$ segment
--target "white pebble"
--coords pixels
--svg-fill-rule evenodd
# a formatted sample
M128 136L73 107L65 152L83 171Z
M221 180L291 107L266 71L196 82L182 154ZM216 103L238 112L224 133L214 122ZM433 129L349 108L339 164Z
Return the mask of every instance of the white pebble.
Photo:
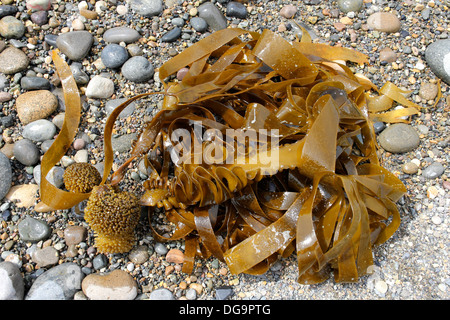
M382 280L380 280L375 283L375 290L379 292L379 293L383 295L387 292L388 288L388 287L387 283Z
M124 5L118 5L116 9L117 13L120 15L124 15L128 13L128 10L126 6Z
M433 216L431 219L432 222L437 225L441 224L442 220L439 216Z
M132 272L135 268L135 267L134 263L130 263L126 265L128 266L126 267L129 272Z

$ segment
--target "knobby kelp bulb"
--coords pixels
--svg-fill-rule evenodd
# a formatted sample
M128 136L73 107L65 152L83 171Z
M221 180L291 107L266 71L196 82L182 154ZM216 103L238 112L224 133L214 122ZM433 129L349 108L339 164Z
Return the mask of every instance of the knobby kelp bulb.
M96 235L95 244L99 252L110 253L121 253L130 251L135 241L134 230L140 218L140 208L138 199L134 194L125 191L121 191L116 187L109 185L103 185L94 187L84 210L84 218Z
M67 168L64 173L63 178L64 184L67 190L78 193L86 193L90 192L93 188L101 183L102 178L100 174L96 168L92 165L88 163L74 163Z

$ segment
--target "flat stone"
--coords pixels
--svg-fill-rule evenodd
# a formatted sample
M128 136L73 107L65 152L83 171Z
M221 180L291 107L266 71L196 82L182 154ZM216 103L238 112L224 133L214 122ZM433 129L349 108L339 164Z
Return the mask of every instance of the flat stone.
M58 99L54 94L47 90L34 90L21 94L16 100L16 108L18 116L21 121L25 125L29 123L37 120L46 118L52 114L56 110L58 106Z
M225 17L221 11L211 2L206 2L204 3L198 7L198 11L199 17L203 18L208 24L211 29L215 31L227 28L227 21Z
M167 253L165 258L167 262L180 264L184 262L185 256L184 258L184 254L181 250L177 249L170 249Z
M58 36L56 43L57 46L61 51L64 54L70 59L76 61L81 60L88 54L91 47L93 43L94 39L91 33L87 31L71 31L73 32L64 33Z
M24 24L13 16L4 16L0 21L0 34L5 38L9 39L13 38L16 39L21 38L24 34L25 32L25 28Z
M22 241L27 242L38 242L42 240L47 239L51 234L51 229L46 222L27 216L18 225L18 230Z
M40 119L27 124L23 129L22 136L27 139L38 142L43 142L43 141L52 139L56 133L56 127L51 121L44 119Z
M107 114L108 115L120 105L128 100L127 98L121 98L117 99L113 99L106 102L105 106L105 110ZM119 115L119 118L125 119L126 118L132 114L136 107L136 103L132 102L126 107L122 111Z
M81 289L81 285L84 275L78 265L74 263L67 262L51 268L39 276L32 285L25 298L27 300L72 300L76 292Z
M90 274L86 276L82 282L82 289L85 295L91 300L133 300L137 295L137 290L138 290L136 282L130 274L125 271L117 269L107 274Z
M415 129L410 125L401 123L397 123L390 126L381 132L379 136L379 140L381 147L387 151L394 153L402 153L411 151L418 147L420 143L420 139Z
M10 46L3 50L0 54L0 72L6 74L14 74L21 71L25 70L28 66L29 60L26 54L21 50L12 46Z
M27 139L22 139L14 143L13 153L16 160L23 164L27 166L32 166L39 162L40 158L40 154L39 150L35 144L31 141Z
M159 15L162 12L163 8L163 2L160 0L130 0L129 4L132 10L141 16L150 17Z
M6 16L14 16L17 12L18 10L16 6L10 5L0 5L0 18L2 18Z
M283 6L283 7L280 11L280 15L285 18L289 19L293 17L294 17L297 12L297 7L291 4L290 4Z
M433 73L441 79L448 84L450 84L450 39L446 39L444 40L438 40L434 42L428 46L425 52L425 59Z
M49 80L45 78L41 77L32 77L24 76L26 77L22 77L20 81L21 87L24 90L49 90L51 86Z
M42 249L39 249L34 252L32 256L32 260L40 267L43 268L49 267L57 264L59 259L59 253L54 247L50 246Z
M0 263L0 301L5 300L23 300L24 294L25 289L24 282L21 272L18 266L13 263L6 261Z
M377 12L370 15L367 21L368 27L377 31L390 33L394 33L400 30L401 26L400 20L395 14L388 12Z
M1 152L0 153L0 177L1 175L0 184L0 200L2 200L6 195L10 189L11 188L12 176L12 170L11 166L10 161L6 155Z
M146 58L142 56L135 56L127 60L123 65L121 69L122 75L128 80L136 82L145 82L153 78L154 72L154 68L151 62Z
M26 3L26 5L27 9L42 10L50 10L51 6L51 0L27 0Z
M120 152L118 153L128 152L130 149L133 141L137 138L137 134L135 133L130 133L132 134L127 134L114 138L111 139L111 141L114 152Z
M103 34L103 38L106 42L115 43L125 42L126 43L131 43L137 41L141 36L136 30L128 27L115 27L110 29L109 29Z
M384 61L390 63L395 62L397 59L397 54L390 48L386 47L380 51L379 56L380 61Z
M439 177L444 173L445 169L443 165L439 162L434 162L431 164L422 171L422 176L426 178L427 179L434 179Z
M36 11L38 12L33 12L30 17L31 20L36 24L40 26L41 26L47 23L48 21L48 16L47 11Z
M149 300L175 300L175 299L172 292L169 290L165 288L159 288L161 289L157 289L151 292L149 296Z
M233 288L228 286L223 287L217 288L216 287L215 293L216 299L219 300L225 300L229 298L233 293Z
M126 62L129 57L127 49L117 44L109 44L102 50L101 54L101 58L104 65L109 68L119 68Z
M140 245L132 249L128 255L128 257L130 261L136 264L142 264L149 260L149 256L148 247L144 245Z
M94 99L104 99L108 98L112 96L114 92L114 82L110 79L103 77L99 75L95 75L89 82L85 93L86 97Z
M177 40L181 35L181 29L180 27L176 27L166 33L161 37L161 41L164 42L173 42Z

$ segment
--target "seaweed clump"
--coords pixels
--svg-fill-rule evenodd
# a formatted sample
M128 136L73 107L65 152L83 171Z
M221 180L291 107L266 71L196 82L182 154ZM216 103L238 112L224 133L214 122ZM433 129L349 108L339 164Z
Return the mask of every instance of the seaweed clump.
M135 239L134 230L140 218L140 208L138 199L134 194L125 191L121 192L118 188L110 185L104 185L100 186L95 186L92 191L84 211L84 218L95 233L95 244L99 251L105 253L121 253L128 252L133 247Z
M71 192L80 193L86 193L90 192L93 188L101 183L102 178L99 172L94 166L89 163L75 163L66 168L64 172L63 178L64 184L67 190Z
M408 93L388 81L380 90L364 76L352 72L345 62L361 64L368 63L367 56L351 49L313 43L305 29L301 41L290 43L269 29L260 33L231 28L218 31L188 48L161 66L158 73L165 91L140 94L119 105L107 119L104 130L104 168L102 181L90 194L69 192L57 189L44 178L41 182L41 198L43 203L54 209L70 208L89 197L84 217L97 235L96 244L100 251L111 253L128 251L132 248L140 205L148 207L150 226L157 241L185 240L184 273L192 272L195 259L213 256L226 263L232 273L263 274L279 258L297 254L299 282L305 284L320 283L333 274L336 282L355 282L374 264L372 249L388 240L398 229L401 217L396 203L406 192L405 186L395 175L382 167L377 156L377 145L373 122L408 122L410 116L418 114L420 107L407 99ZM122 110L134 101L153 94L164 94L162 109L145 126L130 152L130 157L110 177L114 156L111 141L115 121ZM66 112L63 129L42 160L42 177L64 155L75 136L80 117L80 99L78 89L67 65L54 50L52 57L64 88ZM142 157L149 175L144 184L145 192L139 200L132 194L119 191L118 185L133 162ZM170 237L158 234L151 224L154 207L160 207L176 228ZM186 66L189 71L181 81L173 80L177 71ZM255 132L254 136L239 138L237 132ZM280 156L272 161L264 161L271 152ZM183 133L182 140L174 138L177 132ZM244 145L242 152L234 152Z

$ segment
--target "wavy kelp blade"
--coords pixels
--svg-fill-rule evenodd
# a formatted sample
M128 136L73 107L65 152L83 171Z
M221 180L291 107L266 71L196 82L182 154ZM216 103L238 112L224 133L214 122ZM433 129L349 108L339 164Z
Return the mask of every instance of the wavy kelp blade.
M89 193L77 193L64 191L54 186L45 178L53 166L55 166L70 147L76 134L80 120L81 104L78 88L68 65L59 55L57 50L52 50L52 58L59 76L64 92L64 97L66 108L63 125L58 136L44 155L41 164L41 178L40 189L41 201L51 208L55 209L67 209L72 207L89 197Z

